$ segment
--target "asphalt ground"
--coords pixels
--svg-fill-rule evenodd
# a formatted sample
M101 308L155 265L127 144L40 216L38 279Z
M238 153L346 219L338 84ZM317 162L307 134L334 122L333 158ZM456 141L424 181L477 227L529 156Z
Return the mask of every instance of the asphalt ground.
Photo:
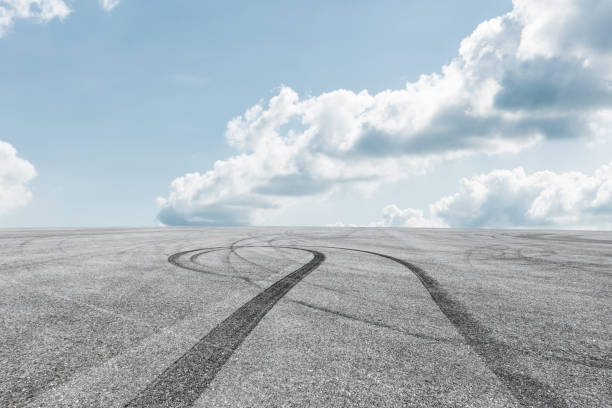
M158 229L40 229L0 230L0 407L251 407L255 406L370 407L612 407L612 232L342 228L162 228Z

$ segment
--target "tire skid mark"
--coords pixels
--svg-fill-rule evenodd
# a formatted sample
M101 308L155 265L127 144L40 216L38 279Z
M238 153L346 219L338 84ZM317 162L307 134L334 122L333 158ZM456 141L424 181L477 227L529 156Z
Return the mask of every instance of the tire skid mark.
M230 250L225 256L225 262L227 269L229 273L233 272L237 272L237 270L232 266L231 257L232 253L231 251L238 243L250 240L253 236L249 236L235 241L230 244ZM192 258L192 261L197 258L198 255L194 255Z
M279 248L275 246L274 242L280 239L278 235L276 235L276 236L267 240L266 243L269 246L278 254L283 258L281 259L295 261L294 259L289 256L283 251ZM297 244L296 244L294 245L299 245Z
M27 284L22 283L14 279L0 276L0 280L19 287L23 290L32 293L36 293L58 301L68 303L95 311L96 311L102 314L109 315L127 322L137 323L150 328L155 328L152 324L144 320L131 317L121 313L103 307L66 296L44 289L40 289L34 288Z
M232 255L233 255L246 262L254 266L262 269L269 273L274 273L276 272L264 266L251 261L239 254L236 250L242 246L238 246L238 243L251 240L255 240L255 242L250 243L251 246L257 245L257 242L262 240L262 235L250 235L250 236L237 240L231 243L228 249L229 250L225 258L225 262L227 266L229 272L235 272L237 275L239 272L233 265L231 259ZM250 282L257 288L262 289L262 286L255 283L248 277L244 277ZM194 261L202 254L195 254L191 259L193 263Z
M516 353L511 347L495 339L490 329L480 323L477 319L473 317L463 304L453 299L448 292L437 280L430 276L421 268L411 263L392 256L371 251L349 248L324 246L325 248L354 251L370 254L389 259L406 267L419 279L441 311L464 338L466 342L483 360L486 365L505 385L520 404L527 407L555 407L563 408L568 406L564 399L556 393L552 387L520 371L520 367L517 366ZM313 246L319 248L322 246Z
M291 300L292 303L298 304L308 308L317 310L329 314L341 317L347 319L382 328L409 336L421 339L458 345L463 343L452 339L440 338L442 337L429 336L416 332L407 331L400 328L377 321L366 319L339 311L297 300Z
M48 257L35 260L15 261L9 261L0 263L0 267L4 270L33 267L44 265L53 262L68 262L77 260L81 260L97 256L100 256L122 254L130 250L140 249L147 246L141 242L140 243L124 247L122 251L117 252L116 248L102 251L98 250L94 250L84 251L72 254L67 254L59 256L44 255ZM169 242L175 240L174 238L162 241L165 242Z
M170 260L174 255L169 258L169 262L181 268L207 274L232 278L241 280L254 287L262 289L260 285L253 281L250 277L238 274L238 272L235 268L231 267L231 262L227 263L228 267L228 273L215 272L204 268L201 264L197 262L199 257L212 252L224 250L229 250L225 247L221 247L198 252L202 250L188 251L179 254L182 255L192 252L196 252L188 259L193 265L186 264L180 261L179 257ZM233 275L231 271L237 272Z
M316 256L307 264L274 284L249 301L216 327L124 407L167 406L191 406L208 386L225 363L250 332L277 301L305 276L322 262L326 256L321 253L307 248L325 248L365 253L388 259L402 265L411 271L420 281L438 307L465 340L465 344L469 345L483 361L487 367L507 388L520 404L527 407L567 407L565 400L555 392L552 387L522 372L516 361L518 351L495 339L490 329L474 318L463 304L453 299L445 288L418 266L390 255L360 249L317 245L303 245L299 247L278 246L283 248L310 251ZM243 247L265 247L260 245L232 245L232 248L223 247L199 249L181 252L171 256L169 262L182 268L224 276L226 275L198 269L178 263L178 258L183 255L200 251L210 251L226 249L234 250ZM293 301L304 306L352 319L356 317L303 302ZM277 297L265 293L289 278L290 287L282 289L283 293ZM300 271L304 274L298 279L291 277ZM191 256L193 260L205 252ZM429 337L427 339L440 341L440 339ZM323 257L317 263L317 256ZM417 337L426 337L418 333ZM258 305L250 305L253 301ZM391 327L384 327L390 329L398 329ZM303 268L309 269L304 273Z
M258 239L260 237L257 235L250 235L250 236L237 240L231 243L229 249L228 253L226 254L225 261L226 264L229 272L239 272L233 266L231 261L231 257L235 252L234 247L235 249L239 242L240 243L245 241L254 240ZM256 243L251 243L252 246Z
M301 267L274 283L242 306L214 328L188 351L171 365L133 399L123 407L178 406L192 406L211 382L227 361L259 322L276 303L291 289L325 260L325 255L319 251L292 247L291 249L306 251L313 254L313 259ZM178 256L170 256L169 261L175 265L182 266L176 263ZM178 255L183 255L194 251L186 251Z
M534 255L525 255L525 248L516 249L516 259L544 266L548 266L570 268L581 272L600 275L606 277L610 275L607 264L592 262L586 262L567 260L557 260L551 257L558 253L555 251L551 251L538 256ZM590 268L597 268L597 270L593 270Z
M239 254L237 250L240 248L233 247L231 248L230 249L230 255L234 255L235 256L241 260L257 268L259 268L263 270L268 273L272 274L277 272L263 265L250 260L247 258Z
M262 264L253 261L240 254L238 250L246 246L235 246L235 245L230 248L230 252L237 257L243 261L270 274L275 274L279 272ZM300 262L294 258L287 255L287 254L281 250L286 248L279 247L275 246L270 242L275 240L273 239L267 240L265 245L257 245L260 247L272 249L281 256L283 260L288 260L294 263ZM253 246L253 244L250 245Z
M204 268L203 266L197 263L197 259L202 255L217 251L227 250L229 247L215 247L211 248L205 248L183 251L172 255L168 258L168 262L180 268L205 274L227 278L239 279L250 285L262 289L248 277L229 273L217 272ZM182 261L180 258L191 253L193 253L189 259L190 264Z
M564 408L568 406L565 400L550 386L522 372L516 358L520 351L515 350L506 344L495 339L490 329L483 325L475 318L471 314L463 304L453 299L445 288L434 278L430 276L421 268L411 263L393 256L371 251L352 248L317 245L301 245L302 247L325 248L340 250L360 252L386 258L402 265L408 269L419 279L438 307L466 341L469 346L478 354L485 364L508 389L520 404L527 407L554 407ZM593 362L584 362L583 365L591 365ZM576 360L571 362L579 364Z
M333 314L349 319L362 321L364 323L369 323L415 337L432 340L452 342L452 341L424 335L419 333L408 332L401 329L378 322L374 322L354 316L308 303L292 299L287 299L286 301ZM303 285L311 286L335 293L338 293L347 296L358 298L358 296L351 292L328 287L324 285L318 284L311 282L302 282ZM258 263L252 261L238 253L238 250L245 246L229 247L229 250L235 252L237 256L253 266L259 267L270 272L275 272L271 269ZM284 247L274 247L271 239L265 243L270 244L269 248L275 249L277 253L282 255L284 259L288 259L297 262L295 259L289 257L280 250ZM198 258L202 255L209 253L210 251L201 252L197 252L189 258L191 262L196 263ZM374 301L373 303L384 304L394 310L393 305L387 305L383 302ZM260 289L264 288L253 281L253 285ZM197 267L192 269L189 265L186 267L192 270L196 270ZM240 277L232 275L230 277L241 279ZM208 273L208 270L201 270L205 273ZM182 263L181 268L186 266ZM269 246L263 246L265 249ZM250 247L254 247L252 244Z

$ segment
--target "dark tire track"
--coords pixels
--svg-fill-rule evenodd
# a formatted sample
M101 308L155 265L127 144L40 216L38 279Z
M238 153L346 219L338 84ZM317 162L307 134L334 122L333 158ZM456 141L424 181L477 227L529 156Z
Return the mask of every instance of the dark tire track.
M300 247L278 246L271 247L301 250L312 252L316 256L307 264L278 281L245 304L205 336L191 349L166 370L125 407L165 406L191 406L208 386L225 363L263 317L292 287L323 262L325 255L320 252L304 248L325 248L364 253L388 259L406 267L418 278L438 307L465 340L466 344L481 358L487 367L506 387L521 405L527 407L567 407L566 401L550 386L528 375L518 362L519 353L495 338L492 332L472 315L463 304L455 300L439 282L418 266L393 256L361 249L316 245L304 245ZM232 252L241 247L268 247L261 245L233 245L229 248L223 247L197 249L178 253L168 258L169 262L182 268L224 276L228 275L198 269L181 264L178 260L180 256L190 253L196 253L192 258L211 251L228 249Z
M438 307L466 341L469 346L478 354L485 364L508 389L520 404L527 407L555 407L564 408L568 406L565 400L550 386L526 374L518 362L519 353L506 344L495 339L490 329L479 322L467 309L463 304L452 298L447 290L434 278L429 275L421 268L411 263L393 256L371 251L352 248L317 245L300 245L304 247L323 248L360 252L386 258L402 265L411 271L419 279Z
M258 239L258 236L250 236L237 240L230 244L229 250L225 258L225 262L227 266L229 272L236 271L234 267L232 266L231 257L237 244L241 242L256 239ZM250 245L254 245L253 243Z
M179 406L192 406L211 382L226 362L258 323L277 302L291 289L325 260L325 255L318 251L299 248L285 247L309 252L314 255L313 259L298 269L273 284L242 306L214 328L188 351L170 366L132 400L124 407ZM177 256L172 255L168 260L176 265ZM189 253L194 251L187 251L179 254Z
M407 336L418 338L420 339L458 345L462 343L456 340L439 337L423 335L422 333L408 331L379 321L371 320L352 315L328 308L297 300L292 300L291 302L320 312L350 320L359 322L368 325L374 326L406 335Z
M205 269L197 263L197 259L202 255L212 252L226 250L230 249L227 247L214 247L210 248L206 248L183 251L172 255L168 258L168 262L183 269L210 275L236 279L238 279L246 283L251 286L261 289L261 287L253 281L250 277L237 274L217 272ZM181 257L190 253L194 254L189 259L192 265L187 264L181 261Z
M314 246L318 248L326 248L353 251L379 256L391 260L404 266L417 276L432 298L442 312L464 338L466 342L483 360L486 365L509 390L515 398L522 406L531 407L554 407L564 408L568 406L565 400L555 392L552 387L524 373L518 363L516 352L506 344L495 339L490 329L480 323L477 319L473 317L463 304L453 299L448 292L437 280L430 276L421 268L411 263L392 256L371 251L349 248L321 246Z

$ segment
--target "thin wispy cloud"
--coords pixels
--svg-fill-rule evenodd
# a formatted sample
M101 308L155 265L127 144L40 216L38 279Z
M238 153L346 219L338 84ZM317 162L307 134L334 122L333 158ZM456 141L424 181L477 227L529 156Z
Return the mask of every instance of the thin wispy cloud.
M392 89L374 94L341 89L304 99L285 85L266 103L259 103L227 124L226 138L237 154L227 159L217 161L213 168L203 173L194 172L178 178L171 183L169 195L158 199L160 222L171 225L182 224L216 225L262 223L270 212L295 204L308 197L330 194L343 187L371 194L383 183L401 179L416 172L423 172L439 161L481 154L516 153L548 140L583 138L585 142L609 133L612 128L612 37L609 23L612 19L612 3L605 1L540 1L515 0L513 10L508 14L483 22L460 44L458 56L437 73L424 75L400 89ZM422 217L419 213L399 214L391 208L389 217L414 219L416 225Z

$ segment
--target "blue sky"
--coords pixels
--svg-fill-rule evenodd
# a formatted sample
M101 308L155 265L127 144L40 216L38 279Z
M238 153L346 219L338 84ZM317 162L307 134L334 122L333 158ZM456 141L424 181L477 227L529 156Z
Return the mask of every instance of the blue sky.
M610 71L599 69L598 58L607 58L610 44L587 33L578 45L575 58L560 61L550 43L577 29L571 12L558 32L534 35L535 57L519 48L517 69L497 77L480 68L468 72L497 79L498 108L520 113L523 106L547 112L519 123L479 121L487 129L483 135L456 137L464 131L456 115L434 112L443 129L432 128L408 144L405 128L386 132L392 120L376 119L359 125L374 129L358 136L363 146L338 160L339 150L312 148L337 137L320 129L322 142L307 141L306 153L335 163L329 173L298 160L273 168L236 164L205 177L218 162L245 154L259 162L274 161L273 151L286 158L299 149L266 137L277 130L281 138L321 125L298 123L319 107L319 96L344 90L353 91L328 106L333 124L346 115L333 109L356 101L362 89L373 95L404 88L424 74L439 73L456 58L462 40L469 37L476 43L486 41L471 35L480 23L512 11L520 15L523 33L540 23L511 1L259 2L144 1L123 0L113 9L94 0L42 0L51 4L64 4L72 11L65 16L44 16L34 7L30 16L15 15L0 36L0 139L17 150L17 160L27 161L36 169L36 177L21 177L30 198L19 201L10 182L4 181L6 208L0 215L1 226L148 226L160 224L201 225L259 224L266 225L326 225L335 223L365 225L497 226L517 226L609 228L606 170L600 169L612 159L608 123ZM267 112L270 100L286 91L308 105L264 132L256 126L241 133L242 142L227 143L227 123L258 103ZM587 112L550 98L577 99L575 88L585 89L586 83L594 85L581 102L594 107ZM542 84L541 72L554 79L552 72L570 73L532 95L524 83ZM574 179L570 172L581 173L585 187L579 191L565 191L563 186ZM490 200L474 200L474 182L490 192ZM177 189L169 184L193 171L199 175ZM0 0L0 7L10 10L29 0ZM559 198L541 211L541 196ZM486 100L483 84L469 98ZM489 141L499 139L513 146L491 147ZM422 92L413 106L428 105ZM440 203L440 199L459 194L453 203ZM509 207L492 204L502 196ZM586 60L595 61L594 68L583 68ZM526 175L511 175L519 165ZM498 33L492 29L483 34L487 39ZM568 204L567 195L583 197ZM218 188L233 182L229 192Z

